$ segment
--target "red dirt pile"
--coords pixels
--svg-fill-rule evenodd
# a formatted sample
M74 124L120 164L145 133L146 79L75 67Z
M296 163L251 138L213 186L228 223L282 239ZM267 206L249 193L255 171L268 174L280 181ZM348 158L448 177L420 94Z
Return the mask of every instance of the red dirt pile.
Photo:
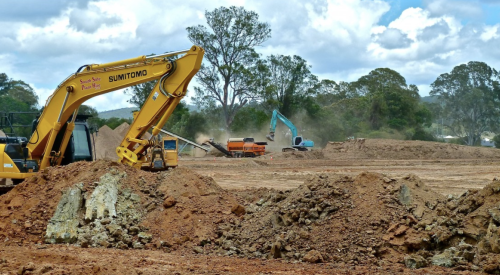
M380 139L359 139L357 140L351 140L344 142L329 142L323 150L325 158L330 159L427 159L466 159L479 158L496 159L500 158L500 150L495 148L475 147L444 143L421 141L400 140Z
M0 197L0 240L6 245L46 242L50 243L69 242L81 246L129 248L161 248L167 250L193 246L214 239L216 223L229 223L237 217L231 212L232 207L238 204L237 200L230 194L223 190L210 178L201 176L186 169L180 168L158 173L139 171L133 168L107 161L98 161L93 163L81 162L71 164L65 167L49 168L19 185L7 194ZM116 179L117 192L115 198L116 204L100 212L99 204L93 209L89 207L98 189L109 184L112 178ZM83 202L75 212L76 223L73 225L67 210L62 216L57 214L75 199L65 199L68 193L74 193L82 192ZM113 197L108 189L100 198ZM63 232L51 232L54 227L61 227Z

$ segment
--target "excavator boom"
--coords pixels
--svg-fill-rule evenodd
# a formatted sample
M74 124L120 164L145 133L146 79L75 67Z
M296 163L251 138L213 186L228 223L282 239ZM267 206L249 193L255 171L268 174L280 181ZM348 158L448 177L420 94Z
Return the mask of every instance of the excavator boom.
M288 119L277 110L273 110L273 112L270 124L270 133L266 137L269 141L274 141L277 121L278 119L284 123L290 130L292 134L291 143L292 146L288 148L283 148L283 151L292 151L296 149L303 151L307 151L307 147L314 147L314 142L310 140L306 140L301 137L303 136L298 136L297 127Z

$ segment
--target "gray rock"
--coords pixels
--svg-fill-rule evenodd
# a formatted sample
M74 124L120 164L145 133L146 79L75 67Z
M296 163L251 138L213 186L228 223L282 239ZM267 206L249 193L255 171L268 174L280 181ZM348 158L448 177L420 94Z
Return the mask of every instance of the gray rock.
M428 261L427 263L426 259L419 255L407 255L404 259L405 266L411 269L417 269L421 268L429 266L428 265Z
M132 237L126 234L123 234L121 240L121 241L129 246L133 245L132 244Z
M144 232L139 232L138 237L139 241L144 244L151 242L152 238L152 234Z
M140 230L138 226L132 226L127 230L129 230L129 234L134 235L138 234Z
M134 193L130 195L130 200L133 202L137 203L141 201L141 199L139 195Z
M116 204L118 197L118 188L117 186L121 178L120 176L107 173L101 177L97 187L95 188L90 197L86 202L86 206L85 219L88 220L100 219L108 217L116 217Z
M101 220L100 219L100 223L103 225L107 225L110 224L112 220L109 218L105 218Z
M121 237L122 233L123 235L123 230L120 225L114 224L109 224L111 225L107 225L106 228L113 237Z
M101 231L95 234L91 237L91 244L93 244L93 246L98 246L99 244L101 247L103 242L108 242L109 237L108 236L106 232L103 232Z
M494 208L490 209L489 208L488 212L493 219L496 223L500 224L500 209Z
M194 252L199 254L203 253L203 248L199 246L194 246L193 249Z
M133 248L136 249L143 249L144 247L144 245L142 243L138 242L134 242L132 245Z
M412 203L412 197L410 188L404 184L401 186L398 198L401 203L406 206L410 206Z
M119 241L115 246L116 248L121 249L128 249L128 245L121 241Z
M455 253L456 255L456 250L453 246L452 248L447 249L443 252L444 253L438 254L432 257L431 261L433 265L445 267L452 267L456 264L456 260Z
M222 244L222 248L226 250L231 250L229 249L233 246L233 242L229 240L225 240Z
M303 260L310 263L320 263L324 261L324 260L320 252L316 250L310 250L305 256L304 254Z
M318 210L316 209L311 209L309 212L309 217L312 219L318 219L319 217Z
M82 207L83 201L83 197L81 189L83 188L83 184L79 183L67 189L63 194L60 200L53 217L48 221L45 239L46 243L73 243L77 241L78 237L77 231L79 223L78 214L79 209Z

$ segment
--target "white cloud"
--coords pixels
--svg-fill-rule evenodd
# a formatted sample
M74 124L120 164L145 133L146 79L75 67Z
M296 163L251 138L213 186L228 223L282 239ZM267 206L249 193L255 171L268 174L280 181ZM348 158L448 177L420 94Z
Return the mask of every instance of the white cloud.
M298 55L307 60L314 74L337 81L353 81L377 68L387 67L397 71L406 78L408 83L426 87L441 74L448 72L455 66L472 60L483 61L498 69L500 65L500 24L490 25L480 21L483 14L481 5L475 1L425 1L423 6L404 10L396 19L386 25L381 25L380 19L390 11L395 2L378 0L317 0L305 1L257 0L253 1L235 0L204 1L200 0L186 0L181 3L166 1L105 0L101 1L60 1L56 4L34 1L29 5L13 5L10 11L5 2L0 2L0 54L0 72L4 72L14 79L20 79L32 84L39 95L41 105L58 84L82 65L92 63L104 63L149 54L189 48L191 44L187 37L186 27L205 23L204 12L221 6L244 5L245 9L257 12L261 20L270 24L273 37L257 50L264 55L277 54ZM101 110L130 106L122 92L118 91L91 99L87 103ZM43 13L35 18L23 14L34 14L37 9Z
M498 39L500 36L500 24L497 24L493 26L486 26L484 27L484 31L480 36L481 40L485 41L484 42L494 39Z
M43 107L47 103L46 101L50 95L52 95L54 91L53 89L40 88L35 85L37 84L32 83L28 83L33 89L35 93L38 97L39 98L38 103L39 107Z
M463 18L477 18L482 16L483 12L480 6L477 2L473 1L446 0L426 0L425 3L427 4L426 8L431 14L433 16L439 17L445 14Z
M380 34L376 36L376 40L378 44L380 44L383 48L388 49L407 48L412 42L412 40L408 38L408 36L401 31L402 30L392 28L388 28Z

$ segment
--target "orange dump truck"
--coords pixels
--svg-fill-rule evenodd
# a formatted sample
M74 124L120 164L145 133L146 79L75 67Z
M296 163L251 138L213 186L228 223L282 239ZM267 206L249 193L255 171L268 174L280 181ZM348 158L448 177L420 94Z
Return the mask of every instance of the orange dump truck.
M227 150L231 153L233 157L253 157L265 154L265 145L267 145L267 142L255 142L253 138L229 138L227 144Z

